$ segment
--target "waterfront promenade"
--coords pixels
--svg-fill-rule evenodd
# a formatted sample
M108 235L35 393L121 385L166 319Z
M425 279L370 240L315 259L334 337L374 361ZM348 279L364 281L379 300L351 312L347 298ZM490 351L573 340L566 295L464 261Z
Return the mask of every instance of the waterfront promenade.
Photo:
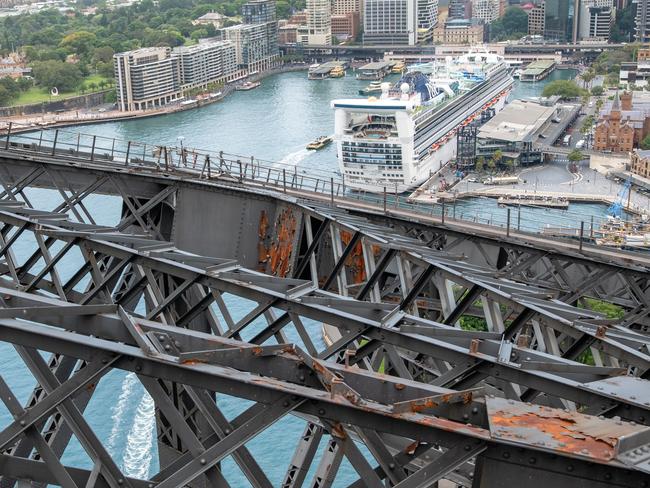
M284 65L231 82L215 90L218 96L212 96L208 93L194 97L196 104L182 105L181 101L169 104L159 108L134 111L122 111L115 109L113 105L93 107L86 109L78 109L61 112L49 112L41 114L32 114L21 116L4 117L0 123L0 131L7 132L10 123L12 132L23 132L41 128L57 128L141 119L162 116L195 109L221 101L235 90L237 85L243 81L259 81L269 76L281 73L306 70L307 66L303 64Z

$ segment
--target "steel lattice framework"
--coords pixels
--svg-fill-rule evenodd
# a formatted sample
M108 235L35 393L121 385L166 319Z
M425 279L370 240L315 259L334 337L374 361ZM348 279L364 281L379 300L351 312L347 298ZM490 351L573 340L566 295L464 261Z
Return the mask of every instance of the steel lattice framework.
M246 168L221 162L208 171L187 164L187 155L165 147L166 166L143 157L135 165L126 153L126 169L112 160L96 161L92 152L59 150L55 144L45 148L7 142L0 173L4 191L0 196L0 340L12 344L38 384L26 405L20 404L4 379L0 381L0 397L15 419L0 432L0 471L2 487L30 480L34 485L87 486L230 486L220 462L231 456L252 487L274 486L248 443L269 434L268 428L286 415L305 425L298 442L280 486L333 486L345 458L359 475L351 486L425 487L445 478L462 486L489 487L528 485L650 487L650 354L647 335L650 292L647 258L513 233L392 211L384 212L329 195L258 178L246 179ZM161 470L146 481L123 475L83 415L102 377L115 368L134 373L155 402ZM86 200L103 192L121 197L122 217L115 227L98 225ZM80 443L94 469L63 466L61 456L73 437ZM215 401L221 394L253 402L236 418L227 418ZM29 187L54 189L61 197L47 209L33 208ZM220 212L213 229L191 219L197 210ZM592 303L616 304L620 318L606 318ZM244 314L233 311L233 297L247 305Z

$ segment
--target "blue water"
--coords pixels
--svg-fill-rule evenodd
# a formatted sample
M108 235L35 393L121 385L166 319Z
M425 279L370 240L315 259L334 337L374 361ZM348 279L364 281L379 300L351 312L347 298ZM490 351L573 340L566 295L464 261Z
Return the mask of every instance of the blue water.
M275 76L265 79L261 87L250 92L236 92L222 102L196 110L150 119L93 125L74 129L99 136L161 144L178 144L181 137L186 146L247 155L323 170L334 170L336 166L334 145L318 152L306 151L305 144L319 136L333 133L333 113L328 104L332 98L356 97L359 89L368 85L351 77L309 82L303 72ZM102 379L86 411L85 418L127 476L146 478L158 470L153 404L134 374L113 371ZM305 423L293 417L286 417L247 445L275 486L281 482ZM34 380L10 345L0 344L0 372L21 402L25 403L34 386ZM522 209L522 221L541 225L561 219L575 219L575 214L602 215L605 207L597 205L573 205L565 214L537 209ZM493 200L459 203L455 211L478 221L505 222L505 209L500 209ZM86 202L98 224L113 225L118 222L121 205L118 198L106 196L92 196ZM539 95L545 84L553 79L569 77L574 73L556 70L548 79L536 84L516 84L513 94L516 98ZM50 210L62 200L54 191L30 190L27 196L35 207ZM64 462L89 469L93 467L79 444L73 441L65 452ZM218 394L218 404L228 418L233 418L251 403ZM229 457L222 465L226 477L233 488L251 486ZM254 304L238 297L225 296L234 320L244 317ZM74 254L62 261L59 267L63 280L72 275L82 258ZM358 477L345 459L334 486L345 486ZM19 261L27 258L36 247L36 243L24 236L15 247ZM320 324L307 321L305 325L316 342L320 341ZM0 426L5 426L12 420L4 406L0 405ZM263 325L259 321L246 330L244 341ZM286 331L292 341L302 345L296 331L291 329ZM316 457L311 473L319 461ZM325 439L319 448L324 449Z

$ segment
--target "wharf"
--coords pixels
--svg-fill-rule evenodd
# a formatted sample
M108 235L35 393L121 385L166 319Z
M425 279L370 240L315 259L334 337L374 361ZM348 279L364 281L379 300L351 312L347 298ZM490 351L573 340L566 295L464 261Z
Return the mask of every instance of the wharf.
M397 62L373 62L360 67L357 74L357 79L364 80L381 80L390 73L392 68Z
M555 69L556 65L555 61L551 60L539 60L532 63L521 73L520 77L520 81L525 82L534 82L542 80L545 78Z
M332 70L339 67L345 69L349 68L349 63L345 61L331 61L322 64L313 70L309 70L308 79L313 80L319 80L329 78Z
M459 199L480 197L493 198L506 205L539 206L558 208L567 208L569 203L602 203L610 205L616 200L616 196L598 194L544 191L536 191L500 188L492 188L485 190L474 190L454 192L450 191L436 192L431 189L436 187L433 179L437 180L437 175L434 175L408 197L410 203L430 204L446 202L452 202ZM632 214L641 215L639 208L630 206L623 206L624 211Z

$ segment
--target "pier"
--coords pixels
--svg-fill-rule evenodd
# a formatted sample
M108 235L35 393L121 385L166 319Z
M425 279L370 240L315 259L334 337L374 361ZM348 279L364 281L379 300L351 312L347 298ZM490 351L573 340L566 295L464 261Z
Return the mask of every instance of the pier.
M542 80L548 76L555 68L556 65L554 61L550 60L539 60L533 62L521 73L520 78L520 82L534 82Z
M330 77L330 73L336 68L347 69L348 63L344 61L330 61L320 65L314 69L310 69L308 74L308 78L312 80L318 80L325 79Z
M392 67L396 62L381 62L375 62L369 63L359 68L357 72L357 79L364 80L381 80L391 72Z

